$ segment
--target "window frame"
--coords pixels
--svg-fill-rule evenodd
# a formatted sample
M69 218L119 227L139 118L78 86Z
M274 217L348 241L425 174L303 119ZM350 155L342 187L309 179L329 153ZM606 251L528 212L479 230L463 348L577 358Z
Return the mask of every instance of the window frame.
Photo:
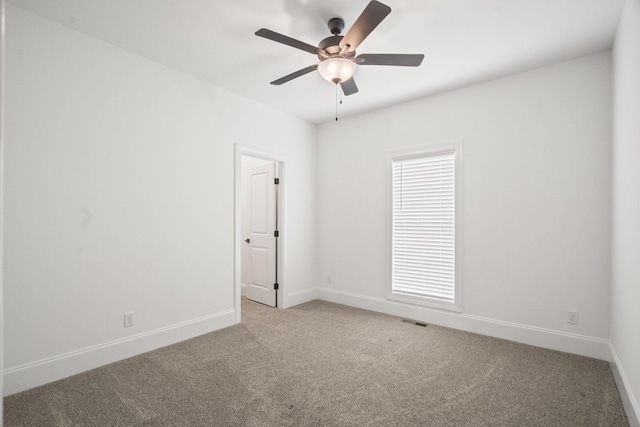
M462 274L463 236L462 223L463 215L463 145L462 140L454 140L426 144L421 146L405 148L388 151L387 174L388 193L387 197L388 215L387 225L388 229L388 270L387 299L393 301L457 312L462 312L463 278ZM454 171L455 182L454 187L455 208L454 215L455 232L454 236L455 240L454 247L455 253L454 260L455 264L454 297L454 302L449 302L427 297L393 293L393 198L394 194L393 183L393 168L394 162L446 153L455 152Z

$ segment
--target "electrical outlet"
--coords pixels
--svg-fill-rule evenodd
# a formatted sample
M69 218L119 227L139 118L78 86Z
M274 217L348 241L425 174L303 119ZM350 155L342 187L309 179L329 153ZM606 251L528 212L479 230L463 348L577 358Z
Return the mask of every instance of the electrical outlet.
M577 310L568 310L567 313L567 323L574 324L576 324L577 325L579 321L579 315Z
M124 327L130 327L134 326L135 322L135 313L133 312L129 312L124 314Z
M332 277L333 276L329 275L327 277L327 282L328 284L332 284Z

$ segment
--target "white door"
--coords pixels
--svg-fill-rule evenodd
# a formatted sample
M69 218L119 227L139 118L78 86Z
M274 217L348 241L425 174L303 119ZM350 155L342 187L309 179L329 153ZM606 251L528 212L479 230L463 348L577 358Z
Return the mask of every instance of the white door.
M276 293L275 286L276 280L277 240L275 233L277 228L276 219L276 195L277 187L275 183L275 177L276 163L253 168L250 177L249 233L244 242L249 246L248 259L250 267L247 271L249 275L246 288L246 298L271 306L276 306Z

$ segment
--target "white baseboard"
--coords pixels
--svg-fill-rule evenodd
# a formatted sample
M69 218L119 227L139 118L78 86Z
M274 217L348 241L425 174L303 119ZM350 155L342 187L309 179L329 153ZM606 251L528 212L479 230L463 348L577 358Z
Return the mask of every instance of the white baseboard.
M320 288L315 287L307 289L290 293L287 295L284 308L288 308L318 299L318 292Z
M634 395L614 347L610 341L610 350L612 357L611 368L627 417L630 427L640 427L640 406Z
M221 312L162 328L68 353L31 363L6 369L4 373L4 397L9 395L58 380L102 366L207 333L227 327L235 324L235 310L231 309Z
M465 314L458 313L424 307L326 288L318 288L318 298L323 300L419 321L522 343L559 351L590 357L607 361L611 361L611 355L608 340L525 325Z

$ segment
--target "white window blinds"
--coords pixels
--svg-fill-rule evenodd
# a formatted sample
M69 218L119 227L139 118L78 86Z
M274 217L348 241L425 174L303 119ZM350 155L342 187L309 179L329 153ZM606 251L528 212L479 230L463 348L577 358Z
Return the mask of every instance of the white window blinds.
M393 161L392 288L392 294L428 298L453 303L455 299L455 158L456 150Z

